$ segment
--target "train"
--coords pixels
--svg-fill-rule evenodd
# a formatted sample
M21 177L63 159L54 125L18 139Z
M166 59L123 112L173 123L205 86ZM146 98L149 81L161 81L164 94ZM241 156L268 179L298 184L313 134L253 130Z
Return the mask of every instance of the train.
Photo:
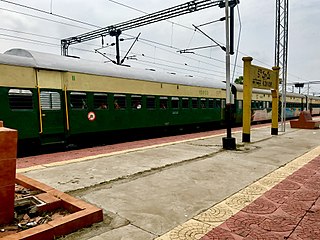
M78 141L92 141L98 137L107 138L119 134L143 131L150 132L161 129L189 127L197 127L203 125L219 127L225 125L226 89L225 83L191 76L181 76L153 71L90 61L57 55L22 49L11 49L0 55L0 118L6 127L18 130L18 138L19 144L34 144L39 145L66 144ZM312 109L312 114L320 114L320 98L293 93L287 93L286 118L297 117L301 110ZM271 91L254 89L252 95L252 122L264 121L271 118L272 99ZM233 124L241 124L242 119L243 101L242 85L232 84L231 88L233 112L232 118Z

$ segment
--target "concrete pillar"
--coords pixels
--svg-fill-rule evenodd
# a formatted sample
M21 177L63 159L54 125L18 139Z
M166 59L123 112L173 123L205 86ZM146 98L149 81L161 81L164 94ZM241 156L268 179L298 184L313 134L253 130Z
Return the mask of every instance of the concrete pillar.
M9 223L14 219L14 210L15 188L16 161L17 149L17 135L18 137L17 131L3 127L3 123L4 122L0 121L0 204L0 224L4 224Z

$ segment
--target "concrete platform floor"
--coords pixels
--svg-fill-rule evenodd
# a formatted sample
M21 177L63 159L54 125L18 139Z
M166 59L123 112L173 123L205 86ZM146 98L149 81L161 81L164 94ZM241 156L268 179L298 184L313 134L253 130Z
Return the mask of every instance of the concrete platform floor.
M308 189L303 182L293 182L303 178L310 185L310 181L317 181L319 170L317 161L320 151L318 147L320 138L319 129L314 130L292 129L288 126L285 133L279 132L279 136L270 136L270 126L251 130L251 143L241 144L241 132L234 132L233 136L237 139L238 147L236 151L226 151L222 149L222 135L203 136L195 139L148 147L111 154L100 155L41 165L33 168L18 169L28 176L104 209L105 221L90 228L67 236L63 239L91 239L95 240L108 239L163 239L259 239L270 239L268 233L274 234L281 239L288 235L293 239L299 239L299 233L287 228L277 232L272 228L274 221L280 226L292 225L302 222L302 215L292 216L301 220L292 223L285 213L290 215L278 201L284 198L297 200L301 194L300 189L306 190L305 194L308 204L297 203L295 208L305 212L304 216L311 211L318 213L319 197L319 189ZM304 171L300 174L290 180L290 175L300 169ZM309 168L314 174L307 177L303 176ZM243 222L246 227L242 230L237 228L239 222ZM274 212L286 218L271 217ZM246 214L253 218L247 220L242 220ZM285 183L273 189L280 182L285 180ZM313 203L307 199L310 194ZM287 189L292 195L286 194ZM256 232L251 231L252 225ZM262 213L266 215L256 216Z

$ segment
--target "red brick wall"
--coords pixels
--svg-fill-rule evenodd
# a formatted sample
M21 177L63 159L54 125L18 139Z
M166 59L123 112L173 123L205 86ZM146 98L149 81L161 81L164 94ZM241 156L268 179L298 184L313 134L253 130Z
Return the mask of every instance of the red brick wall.
M15 186L16 161L17 145L17 131L3 127L3 123L4 122L0 121L0 224L4 224L9 223L13 220L14 216L14 208Z

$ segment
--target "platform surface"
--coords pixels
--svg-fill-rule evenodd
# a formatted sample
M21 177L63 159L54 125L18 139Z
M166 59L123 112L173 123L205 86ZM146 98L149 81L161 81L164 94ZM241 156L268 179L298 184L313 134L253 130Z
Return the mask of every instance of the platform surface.
M293 239L303 239L303 232L316 232L316 229L308 228L313 218L320 219L319 199L320 191L319 187L310 188L311 185L320 186L320 165L319 161L320 149L320 129L291 129L288 124L285 132L279 131L279 136L271 136L271 125L251 130L251 143L241 143L241 130L233 133L238 145L237 151L226 151L222 149L222 138L226 133L166 144L157 144L153 146L131 149L110 153L47 164L18 170L28 176L104 209L105 219L103 224L68 236L63 239L89 239L93 240L112 239L162 240L173 239L257 239L257 234L264 239L269 239L271 233L279 239L289 236ZM242 229L237 228L239 221L245 223ZM276 229L272 226L284 226ZM294 232L297 228L301 232Z

